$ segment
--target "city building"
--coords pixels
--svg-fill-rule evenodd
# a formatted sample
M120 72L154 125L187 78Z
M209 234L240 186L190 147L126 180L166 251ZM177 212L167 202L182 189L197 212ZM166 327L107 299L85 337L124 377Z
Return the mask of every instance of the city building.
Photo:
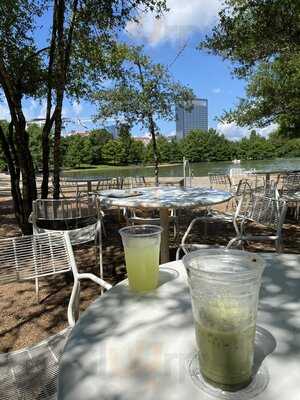
M181 139L188 133L192 130L199 129L207 131L208 129L208 99L196 99L192 101L192 109L186 109L183 107L176 105L176 138Z

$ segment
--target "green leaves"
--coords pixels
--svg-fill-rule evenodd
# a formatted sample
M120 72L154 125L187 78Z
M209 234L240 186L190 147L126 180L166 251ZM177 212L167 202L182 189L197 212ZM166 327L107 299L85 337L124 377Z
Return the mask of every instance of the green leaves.
M233 62L234 67L233 71L236 76L247 80L246 98L240 100L236 108L225 113L221 118L228 122L235 121L240 126L265 126L273 122L280 124L286 130L286 134L300 135L300 74L300 4L299 0L226 0L224 7L221 11L218 25L213 29L212 34L199 44L199 48L221 56Z
M169 120L174 119L174 107L176 103L188 103L194 98L192 90L174 81L166 67L160 64L153 63L149 57L144 54L142 47L128 47L122 44L119 48L119 57L124 59L120 62L120 73L109 88L96 91L93 95L93 99L98 106L99 110L96 118L101 119L113 118L120 121L125 120L131 125L134 123L139 123L148 128L150 114L155 118L163 118Z

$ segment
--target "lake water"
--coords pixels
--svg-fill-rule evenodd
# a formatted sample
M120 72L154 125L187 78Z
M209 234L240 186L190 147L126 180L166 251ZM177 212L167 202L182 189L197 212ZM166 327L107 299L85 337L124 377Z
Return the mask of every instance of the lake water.
M253 169L260 170L300 170L300 158L291 158L287 159L262 160L258 161L243 161L239 164L234 164L231 162L215 162L195 163L190 165L194 176L207 176L209 172L228 173L230 169L234 167L243 168L247 170ZM144 176L149 177L154 175L153 167L148 167L132 166L130 167L123 167L119 169L115 169L102 171L97 171L97 169L81 170L74 172L66 172L65 175L80 176L93 176L102 175L114 177L119 176ZM178 177L183 176L183 169L182 165L171 165L169 166L164 166L160 167L159 175L165 177Z

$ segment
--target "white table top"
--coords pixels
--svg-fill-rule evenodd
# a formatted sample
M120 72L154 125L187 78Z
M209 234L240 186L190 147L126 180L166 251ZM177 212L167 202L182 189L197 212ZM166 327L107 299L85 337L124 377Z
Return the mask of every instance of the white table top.
M74 328L65 348L60 367L58 400L174 400L193 399L212 400L193 383L187 368L187 363L196 350L191 307L184 268L181 261L161 265L161 284L157 290L147 295L135 295L128 290L126 280L99 298L88 308ZM259 306L258 324L270 331L277 341L277 349L264 360L270 374L270 382L266 390L258 396L256 400L300 400L300 361L300 255L274 255L263 254L268 263L264 273Z
M201 206L205 206L222 203L227 201L234 197L232 193L222 191L214 189L200 187L190 188L166 187L149 187L145 188L136 188L132 190L141 193L141 195L132 197L121 198L109 197L110 190L100 192L100 199L103 206L114 206L152 208L183 208Z

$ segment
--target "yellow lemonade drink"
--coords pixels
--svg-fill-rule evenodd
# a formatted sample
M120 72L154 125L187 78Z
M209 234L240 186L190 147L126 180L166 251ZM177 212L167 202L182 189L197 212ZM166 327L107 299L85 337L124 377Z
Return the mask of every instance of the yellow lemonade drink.
M130 289L136 292L145 292L153 290L158 287L159 273L159 264L160 242L160 238L161 228L157 226L145 225L140 226L133 226L124 228L120 230L124 246L126 267Z
M195 321L196 339L199 352L198 354L200 367L202 375L212 384L227 390L237 390L248 385L251 381L254 349L255 327L255 320L251 318L251 311L246 308L241 308L235 303L218 300L211 303L204 313L200 321Z

